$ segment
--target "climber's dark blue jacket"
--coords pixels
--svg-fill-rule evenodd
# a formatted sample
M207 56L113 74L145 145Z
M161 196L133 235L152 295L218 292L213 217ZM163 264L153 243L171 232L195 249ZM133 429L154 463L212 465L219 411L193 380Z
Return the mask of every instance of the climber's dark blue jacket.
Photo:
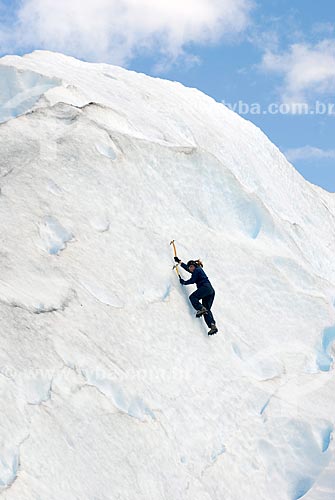
M209 280L207 276L201 267L196 267L192 274L192 277L188 280L183 282L184 285L195 284L197 285L197 288L208 284L211 285ZM190 272L186 264L182 263L181 262L181 267L187 271Z

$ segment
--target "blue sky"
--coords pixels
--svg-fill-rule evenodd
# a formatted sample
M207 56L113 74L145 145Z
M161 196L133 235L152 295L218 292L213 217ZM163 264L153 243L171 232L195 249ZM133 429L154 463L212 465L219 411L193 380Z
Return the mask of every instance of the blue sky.
M335 191L335 12L333 0L290 0L184 0L184 4L178 0L137 0L136 5L130 0L84 0L78 8L76 2L25 0L19 2L0 0L0 54L28 52L36 48L55 50L73 55L85 60L100 61L117 64L152 75L179 81L188 86L196 87L218 100L231 105L245 117L257 124L286 155L306 178L330 191ZM304 112L291 112L296 102L304 104ZM323 113L315 114L315 102ZM252 105L256 113L244 112Z

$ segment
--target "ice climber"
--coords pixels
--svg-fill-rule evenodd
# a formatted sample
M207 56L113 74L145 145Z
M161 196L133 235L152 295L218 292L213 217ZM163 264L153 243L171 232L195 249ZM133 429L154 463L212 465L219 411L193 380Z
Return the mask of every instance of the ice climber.
M210 329L208 335L216 334L218 331L211 309L215 295L215 291L210 282L202 267L203 267L201 261L197 260L190 260L187 264L183 263L177 256L173 258L183 269L192 274L191 278L189 280L185 280L179 275L180 284L185 285L196 284L197 290L189 296L190 301L193 307L197 310L196 317L199 318L203 316L206 323ZM200 302L202 299L202 305Z

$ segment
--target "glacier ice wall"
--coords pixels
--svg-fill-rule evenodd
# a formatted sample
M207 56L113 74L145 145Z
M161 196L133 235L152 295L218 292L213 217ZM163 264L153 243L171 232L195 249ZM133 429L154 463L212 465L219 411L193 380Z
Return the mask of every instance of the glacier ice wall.
M151 499L176 498L186 500L269 500L330 500L334 495L334 412L333 337L324 335L335 327L335 278L333 261L335 205L333 196L306 182L259 129L195 89L102 64L90 64L57 54L39 51L23 57L8 56L0 60L1 113L0 136L0 214L2 225L0 300L2 327L0 358L0 388L2 392L0 466L0 488L5 499ZM180 258L202 258L217 295L213 308L220 334L209 339L203 323L195 318L187 297L191 290L181 288L172 267L171 239L175 237ZM327 356L327 371L320 360L323 350Z

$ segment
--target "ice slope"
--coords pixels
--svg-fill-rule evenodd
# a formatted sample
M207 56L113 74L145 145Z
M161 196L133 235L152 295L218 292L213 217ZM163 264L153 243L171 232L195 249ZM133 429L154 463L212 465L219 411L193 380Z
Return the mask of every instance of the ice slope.
M9 56L0 59L0 193L1 241L0 307L1 316L0 387L2 400L0 424L0 494L4 499L47 500L142 500L177 499L186 500L330 500L335 498L334 402L335 276L333 253L335 240L335 197L306 182L259 129L197 90L104 64L89 64L59 54L38 51L23 57ZM217 294L213 309L221 333L209 339L202 320L196 320L187 298L193 287L181 288L172 268L171 239L175 237L180 258L202 258Z

